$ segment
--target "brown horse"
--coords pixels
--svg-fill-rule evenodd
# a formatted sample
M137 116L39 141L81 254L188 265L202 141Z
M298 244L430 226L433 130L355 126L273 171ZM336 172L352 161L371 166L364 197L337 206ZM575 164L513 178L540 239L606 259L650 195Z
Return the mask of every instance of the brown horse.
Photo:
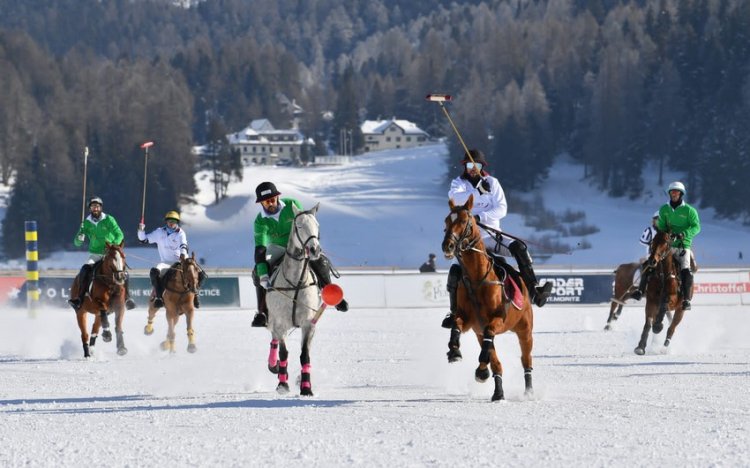
M641 265L637 262L620 264L614 271L613 294L611 299L609 315L604 330L610 330L614 321L618 319L621 314L623 306L637 287L633 282L637 280L634 274L639 270Z
M115 312L115 326L117 341L117 355L125 355L128 351L124 343L122 326L125 308L125 283L127 279L126 260L122 243L118 244L106 243L106 249L103 258L94 264L93 275L89 291L76 313L84 351L84 357L90 357L101 326L103 328L102 339L106 342L110 342L112 338L108 316L111 312ZM77 297L79 290L79 278L76 277L71 287L71 297ZM87 331L87 313L95 314L90 337Z
M640 340L634 352L639 355L644 355L650 330L657 335L663 328L663 320L668 311L675 311L664 342L664 347L669 346L675 330L683 318L684 313L678 279L678 273L672 253L671 246L674 239L670 233L665 231L658 231L651 242L646 268L652 270L646 288L645 322ZM691 259L691 268L695 269L692 257ZM643 274L650 274L645 269Z
M187 328L188 344L187 351L193 353L197 351L193 326L194 310L194 298L198 291L200 269L195 260L195 251L190 257L181 256L180 262L175 263L164 276L162 280L165 287L163 298L168 326L167 337L160 345L162 350L175 352L175 327L181 315L185 315ZM153 321L158 309L154 307L153 298L149 301L148 320L143 332L150 336L153 332Z
M473 330L480 345L479 365L475 372L476 381L485 382L489 377L488 363L491 368L495 385L492 401L504 399L502 383L502 366L494 346L494 336L512 330L517 336L522 353L521 360L524 370L526 396L533 392L531 374L532 370L533 322L533 313L526 285L520 282L519 286L522 296L518 307L504 295L504 285L497 276L492 259L486 252L479 228L471 213L474 196L470 196L465 205L457 206L450 200L450 213L445 220L445 236L441 247L447 259L456 258L462 270L462 279L458 284L455 324L451 331L448 356L449 363L461 359L460 346L460 334Z

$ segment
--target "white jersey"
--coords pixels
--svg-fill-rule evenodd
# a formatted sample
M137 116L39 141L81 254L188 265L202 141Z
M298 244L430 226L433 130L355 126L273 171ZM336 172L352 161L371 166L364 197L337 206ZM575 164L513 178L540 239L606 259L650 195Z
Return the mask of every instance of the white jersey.
M641 244L643 244L646 248L647 253L648 255L650 245L653 239L657 232L656 228L652 226L647 226L644 230L639 240Z
M138 236L139 240L157 244L158 250L160 256L161 262L170 266L174 263L179 261L181 255L188 256L188 251L187 240L185 231L178 227L171 233L168 232L167 227L160 227L147 234L143 231L138 231Z
M482 194L473 186L470 181L460 176L454 179L451 183L448 195L456 205L463 205L468 199L470 195L473 195L473 200L472 215L478 215L481 223L501 231L500 224L500 220L506 216L507 212L507 204L503 189L497 179L488 175L482 179L488 180L490 185L490 193ZM483 240L488 249L493 249L495 246L495 241L491 234L482 229Z

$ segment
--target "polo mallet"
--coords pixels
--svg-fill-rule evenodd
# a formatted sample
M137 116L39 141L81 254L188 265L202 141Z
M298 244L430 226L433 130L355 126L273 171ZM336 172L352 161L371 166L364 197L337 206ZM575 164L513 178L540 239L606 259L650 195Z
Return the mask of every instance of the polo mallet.
M426 94L426 100L438 103L447 118L464 150L465 150L465 153L471 162L474 163L474 161L461 135L453 121L447 109L443 103L452 101L452 96L447 94Z
M333 283L332 283L325 286L321 291L322 304L317 310L311 322L315 326L325 310L327 306L337 306L343 299L343 291L341 287Z
M87 171L87 162L89 151L88 145L84 150L84 163L83 184L82 207L81 222L81 226L83 226L85 218L86 198L86 193Z
M142 213L140 221L140 224L144 224L145 216L145 209L146 191L147 169L148 158L149 148L154 145L154 141L147 141L140 145L140 149L144 149L145 153L144 162L144 171L143 192L142 209Z

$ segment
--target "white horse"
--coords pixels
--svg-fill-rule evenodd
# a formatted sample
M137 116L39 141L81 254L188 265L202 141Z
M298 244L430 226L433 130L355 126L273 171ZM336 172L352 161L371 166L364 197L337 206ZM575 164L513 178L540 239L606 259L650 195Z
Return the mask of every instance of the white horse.
M292 229L283 260L274 273L271 286L267 292L266 301L268 309L268 328L272 334L268 363L269 371L278 374L277 392L284 394L289 391L287 366L288 352L285 341L290 330L296 327L300 328L302 333L300 362L301 368L300 393L304 396L313 396L310 377L311 368L309 351L315 328L312 320L320 301L319 289L309 263L320 258L322 251L319 241L319 224L315 216L319 205L315 205L311 210L302 211L293 206L294 216Z

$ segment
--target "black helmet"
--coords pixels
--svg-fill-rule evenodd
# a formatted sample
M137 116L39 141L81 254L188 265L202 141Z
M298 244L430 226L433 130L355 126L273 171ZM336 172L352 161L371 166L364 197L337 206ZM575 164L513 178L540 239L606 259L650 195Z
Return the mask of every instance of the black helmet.
M471 149L468 156L465 152L464 156L461 162L464 163L469 162L473 159L474 162L481 163L483 167L487 167L488 163L482 151L477 149ZM472 155L470 160L469 155Z
M98 204L101 206L103 206L103 202L101 198L97 196L93 196L95 197L91 197L88 204L89 208L92 204Z
M256 203L267 200L281 194L272 182L261 182L256 188Z

